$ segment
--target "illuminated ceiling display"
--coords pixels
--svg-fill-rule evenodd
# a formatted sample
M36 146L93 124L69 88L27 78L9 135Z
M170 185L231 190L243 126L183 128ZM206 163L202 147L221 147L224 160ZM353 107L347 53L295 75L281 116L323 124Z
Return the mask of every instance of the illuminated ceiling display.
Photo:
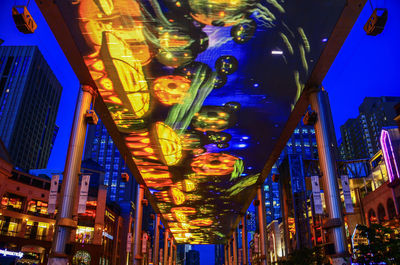
M271 152L282 132L283 128L307 81L347 0L310 0L300 1L274 0L82 0L56 2L69 28L102 98L108 109L141 174L138 179L142 177L157 203L157 207L178 243L205 244L222 243L241 212L248 207L249 197Z

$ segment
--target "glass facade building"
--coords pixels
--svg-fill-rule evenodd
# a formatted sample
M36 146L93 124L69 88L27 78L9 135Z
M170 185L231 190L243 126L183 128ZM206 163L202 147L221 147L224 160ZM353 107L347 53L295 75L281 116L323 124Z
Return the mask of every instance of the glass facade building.
M368 158L372 157L381 149L379 139L382 127L396 126L396 123L394 119L397 115L394 106L400 102L400 97L392 97L384 96L382 97L366 97L363 102L359 107L359 116L356 118L348 119L340 128L342 140L341 141L341 148L342 158L347 160Z
M104 176L104 184L107 188L107 195L109 200L117 202L126 201L134 201L134 197L136 184L136 181L127 167L124 160L107 131L103 123L99 120L98 125L89 125L87 135L84 155L84 159L91 159L96 162L104 168L105 175ZM129 176L129 181L127 181L121 177L121 173L127 173Z
M62 88L60 84L39 50L36 46L0 46L0 136L6 147L15 166L16 167L25 171L35 168L46 168L58 129L55 124Z

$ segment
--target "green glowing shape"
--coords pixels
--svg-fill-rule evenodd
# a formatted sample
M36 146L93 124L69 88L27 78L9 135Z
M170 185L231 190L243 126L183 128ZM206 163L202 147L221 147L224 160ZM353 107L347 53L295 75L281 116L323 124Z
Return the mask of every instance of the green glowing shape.
M260 175L260 173L257 174L253 175L252 175L245 178L240 181L227 190L227 191L229 194L230 192L229 197L235 196L246 188L250 186L255 184Z
M244 169L244 165L243 160L239 159L237 159L234 165L234 169L232 173L231 172L231 176L230 181L235 180L237 178L243 173Z

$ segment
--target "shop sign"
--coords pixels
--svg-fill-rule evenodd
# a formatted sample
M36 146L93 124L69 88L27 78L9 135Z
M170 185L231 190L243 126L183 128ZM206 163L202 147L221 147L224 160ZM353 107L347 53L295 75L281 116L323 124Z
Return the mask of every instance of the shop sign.
M132 252L131 251L132 239L132 233L128 233L127 240L127 244L126 248L128 253Z
M345 206L347 214L348 213L354 213L354 210L351 195L349 184L349 180L347 175L342 175L341 177L342 187L344 198Z
M258 233L255 233L254 236L254 251L255 253L259 253L259 237Z
M10 251L6 249L0 249L0 255L7 256L12 256L22 258L24 254L22 253L24 252L20 252Z
M82 175L81 185L80 192L78 208L78 213L85 213L86 209L86 205L88 194L89 185L90 179L90 175Z
M48 213L53 213L55 212L57 197L59 181L59 175L53 175L51 181L51 185L49 194L48 205Z
M104 231L102 233L103 236L110 239L111 240L113 240L113 236Z
M315 214L323 214L323 208L320 191L319 177L318 175L314 176L311 176L312 188L313 197L314 209Z

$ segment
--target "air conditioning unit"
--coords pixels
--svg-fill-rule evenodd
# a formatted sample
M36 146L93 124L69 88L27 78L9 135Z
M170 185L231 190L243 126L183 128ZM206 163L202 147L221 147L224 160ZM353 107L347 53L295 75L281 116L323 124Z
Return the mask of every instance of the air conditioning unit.
M86 111L85 117L88 123L94 125L96 125L98 122L98 117L94 110L87 110L87 113Z
M26 6L14 6L12 9L12 16L16 25L17 29L21 32L25 34L33 33L36 29L37 25L28 11Z

